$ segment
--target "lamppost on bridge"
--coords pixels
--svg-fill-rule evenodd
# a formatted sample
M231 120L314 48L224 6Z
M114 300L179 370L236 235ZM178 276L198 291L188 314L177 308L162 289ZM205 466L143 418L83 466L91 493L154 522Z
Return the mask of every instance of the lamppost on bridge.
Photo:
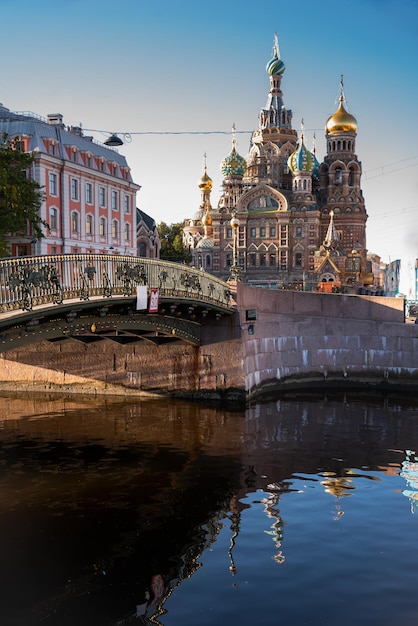
M233 230L233 261L232 265L230 269L230 274L229 281L238 281L239 279L238 249L238 231L240 224L240 222L236 214L236 209L234 209L232 213L233 216L230 222L230 224Z

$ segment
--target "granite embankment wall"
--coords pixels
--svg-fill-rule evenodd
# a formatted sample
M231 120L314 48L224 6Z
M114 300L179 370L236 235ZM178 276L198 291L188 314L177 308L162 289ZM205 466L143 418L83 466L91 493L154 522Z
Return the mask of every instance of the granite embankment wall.
M0 389L92 394L133 395L166 395L184 397L238 400L257 398L294 389L325 388L362 386L383 389L400 388L418 392L418 324L407 324L404 320L403 299L266 290L237 284L237 313L202 328L202 345L198 347L181 342L158 345L143 341L122 345L109 340L86 344L70 339L60 342L41 342L0 354Z
M243 364L247 397L252 397L298 388L367 387L371 388L390 389L395 387L418 392L418 325L405 323L403 299L393 298L262 290L239 285L237 295L242 333ZM247 310L256 320L247 321Z

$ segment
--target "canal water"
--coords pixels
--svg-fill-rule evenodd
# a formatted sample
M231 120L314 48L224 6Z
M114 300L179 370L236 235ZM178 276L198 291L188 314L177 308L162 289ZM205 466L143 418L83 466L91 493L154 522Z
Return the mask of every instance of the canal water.
M0 396L0 625L5 626L114 626L156 624L167 626L318 626L417 626L418 616L418 399L349 395L289 398L236 410L177 401L131 400L14 396Z

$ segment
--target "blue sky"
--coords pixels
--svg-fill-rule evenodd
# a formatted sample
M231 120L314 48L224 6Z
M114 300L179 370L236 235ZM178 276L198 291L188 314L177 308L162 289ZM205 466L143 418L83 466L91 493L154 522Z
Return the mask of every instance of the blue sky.
M20 0L0 0L2 35L0 39L0 102L12 110L29 110L46 117L48 113L62 112L66 124L102 131L131 133L131 141L121 148L131 167L135 181L142 186L137 198L138 206L158 220L174 223L192 215L200 203L199 181L206 152L208 172L213 180L212 205L216 206L221 185L220 162L230 151L232 125L236 124L238 151L247 156L251 131L257 127L259 110L265 103L269 87L265 66L271 56L274 32L278 33L281 55L286 67L282 83L285 106L293 111L293 127L298 130L303 117L308 147L315 133L319 161L325 154L324 126L328 116L336 110L340 77L343 73L348 108L358 121L356 150L363 167L362 186L369 216L367 232L368 249L381 255L384 261L402 258L402 275L405 280L409 265L418 255L418 82L417 77L418 43L418 0L354 0L344 3L326 0L290 2L281 0L260 3L214 0L210 2L155 0ZM215 134L145 134L178 132L223 131ZM97 132L94 136L103 142L107 135Z

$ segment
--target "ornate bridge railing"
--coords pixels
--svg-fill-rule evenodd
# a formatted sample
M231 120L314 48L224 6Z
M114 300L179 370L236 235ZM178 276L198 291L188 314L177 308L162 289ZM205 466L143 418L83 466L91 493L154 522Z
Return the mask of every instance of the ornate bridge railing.
M23 310L30 311L36 306L50 303L59 304L71 299L88 300L92 297L110 298L114 296L135 296L137 285L144 285L151 289L160 289L160 298L195 300L227 311L231 310L230 292L228 284L207 273L180 264L137 257L96 254L67 254L57 255L9 258L0 260L0 314L13 311Z

